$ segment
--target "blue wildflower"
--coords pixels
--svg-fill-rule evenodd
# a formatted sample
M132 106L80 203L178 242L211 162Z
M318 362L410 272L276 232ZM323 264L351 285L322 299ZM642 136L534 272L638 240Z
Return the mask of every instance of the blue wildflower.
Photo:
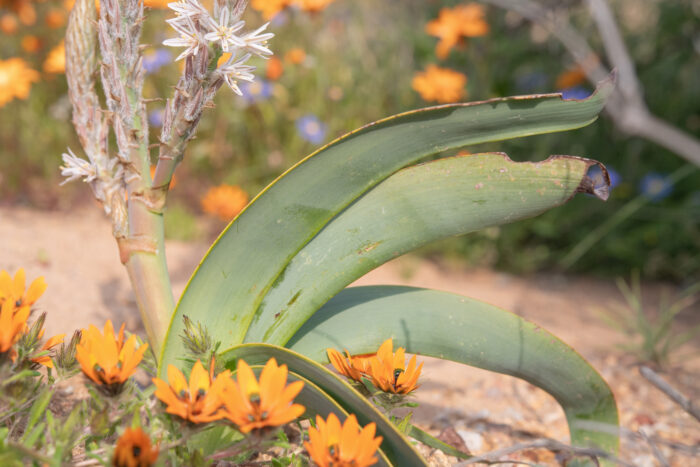
M172 54L167 49L159 48L157 49L151 49L146 51L143 55L143 59L142 63L144 69L147 74L151 74L156 72L162 67L171 63L172 61Z
M156 127L161 127L163 123L163 113L164 113L163 109L157 109L150 112L149 111L148 117L148 121L151 126Z
M327 131L327 126L323 123L314 115L309 114L299 118L296 122L296 126L302 138L314 144L319 144L325 139L325 135Z
M574 87L562 90L561 92L563 99L569 100L573 99L578 100L586 99L591 95L590 91L580 86L576 86Z
M653 201L657 202L669 196L673 189L673 185L670 181L667 176L657 173L652 172L644 176L640 182L639 187L640 192L647 196Z
M242 96L248 104L253 104L260 101L265 100L271 97L273 88L271 83L261 79L257 79L252 82L245 82L240 85L240 89L242 93Z

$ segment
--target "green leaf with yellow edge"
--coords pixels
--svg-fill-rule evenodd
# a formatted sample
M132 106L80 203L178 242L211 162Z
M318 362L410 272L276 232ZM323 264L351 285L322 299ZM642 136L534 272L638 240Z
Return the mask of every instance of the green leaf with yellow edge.
M574 129L587 125L596 119L613 87L610 80L601 85L592 96L584 100L563 100L559 94L502 98L482 102L448 105L408 112L373 123L334 141L300 162L263 191L227 228L211 248L190 280L173 315L159 359L159 368L162 373L169 363L175 363L183 350L179 336L182 331L182 316L186 315L207 325L214 340L228 347L242 342L260 305L275 282L279 281L290 260L336 216L369 190L399 170L441 152L480 143Z
M327 363L326 348L345 349L356 355L376 352L383 341L390 337L394 338L394 347L404 347L407 352L450 360L523 379L551 394L564 410L570 430L571 444L579 446L594 445L609 452L618 453L619 438L612 434L584 429L577 426L578 421L592 421L617 427L619 422L615 399L609 387L591 365L570 347L548 332L514 314L485 303L455 294L419 288L392 286L349 287L328 302L308 320L286 345L290 348L321 363ZM601 465L612 465L609 461L601 460Z
M237 359L243 359L250 365L261 365L265 363L271 358L275 358L278 364L286 364L291 374L302 377L311 382L349 413L355 414L361 427L373 421L377 426L377 434L384 437L380 448L394 466L421 466L427 465L424 460L411 444L384 415L360 393L328 369L301 354L281 347L265 344L244 344L223 352L219 357L220 361L225 362L226 367L234 371ZM306 407L310 408L316 402L308 400ZM319 411L318 406L313 409Z
M543 162L513 162L505 154L489 153L446 158L406 168L394 174L361 197L332 220L294 256L263 300L245 337L245 342L268 342L282 346L319 307L349 284L385 262L433 241L531 217L564 203L581 191L593 191L593 182L585 175L596 161L568 156L554 156ZM608 185L603 183L600 188L606 198Z

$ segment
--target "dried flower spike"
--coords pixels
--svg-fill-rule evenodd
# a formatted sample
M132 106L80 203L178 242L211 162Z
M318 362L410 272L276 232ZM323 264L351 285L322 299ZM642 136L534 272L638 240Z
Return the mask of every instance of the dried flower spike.
M222 404L220 394L225 383L230 380L230 371L227 370L221 373L214 379L212 374L205 370L199 359L193 367L190 376L189 384L181 371L172 365L168 365L167 371L169 384L158 378L153 378L153 382L156 386L155 396L167 405L166 412L177 416L193 423L205 423L220 419L224 416L219 410Z
M422 370L423 362L416 369L416 356L414 355L410 361L408 367L405 366L405 350L399 347L395 353L392 352L393 344L391 339L387 339L380 347L376 356L370 359L372 383L378 388L387 393L400 394L407 394L418 388L417 381Z
M376 425L372 423L360 429L355 415L350 415L341 426L339 418L332 412L328 417L327 421L319 416L316 417L316 427L309 428L309 442L305 442L304 445L313 461L320 467L334 467L345 466L362 467L374 465L378 460L375 454L383 438L379 436L375 438Z
M259 383L252 370L243 360L239 360L236 381L228 379L222 392L222 396L225 408L224 416L237 425L239 430L243 433L247 433L253 430L268 427L280 426L290 422L304 413L305 409L302 405L292 403L295 396L303 389L303 382L299 381L286 385L288 371L286 365L278 366L276 360L272 357L261 371Z
M149 467L155 464L158 457L159 451L158 446L153 446L149 437L140 427L135 428L127 428L118 440L112 461L113 467Z
M104 326L104 335L92 324L87 330L83 330L80 343L76 347L76 357L84 374L97 384L99 389L110 395L114 395L120 392L124 383L136 370L149 344L143 344L136 349L136 336L132 335L124 342L124 323L120 329L119 334L115 338L113 324L108 320Z

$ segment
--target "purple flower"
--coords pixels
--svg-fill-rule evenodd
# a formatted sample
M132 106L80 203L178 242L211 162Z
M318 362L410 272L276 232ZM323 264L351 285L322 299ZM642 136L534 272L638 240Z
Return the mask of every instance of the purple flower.
M299 118L296 122L296 126L302 138L314 144L318 144L324 141L327 130L327 126L318 119L315 115L310 114Z
M158 48L160 49L150 49L143 54L143 67L147 74L151 74L156 72L162 67L172 62L172 54L166 49Z
M163 109L157 109L150 112L149 111L148 118L149 124L154 127L161 127L163 123Z
M242 96L248 104L253 104L260 101L265 100L271 97L273 88L271 83L262 79L257 79L252 82L245 82L240 85L240 89L242 93Z
M588 98L591 94L590 91L580 86L576 86L571 88L565 89L561 91L562 98L568 100L580 100Z
M639 191L648 197L653 201L657 202L669 196L673 190L673 184L669 181L668 176L652 172L643 177L639 184Z

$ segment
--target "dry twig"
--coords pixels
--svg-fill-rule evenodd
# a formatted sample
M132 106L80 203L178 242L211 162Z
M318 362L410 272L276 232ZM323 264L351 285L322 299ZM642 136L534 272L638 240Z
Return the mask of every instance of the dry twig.
M695 406L692 401L675 389L650 368L642 365L639 369L640 374L657 388L664 393L698 421L700 421L700 407Z

